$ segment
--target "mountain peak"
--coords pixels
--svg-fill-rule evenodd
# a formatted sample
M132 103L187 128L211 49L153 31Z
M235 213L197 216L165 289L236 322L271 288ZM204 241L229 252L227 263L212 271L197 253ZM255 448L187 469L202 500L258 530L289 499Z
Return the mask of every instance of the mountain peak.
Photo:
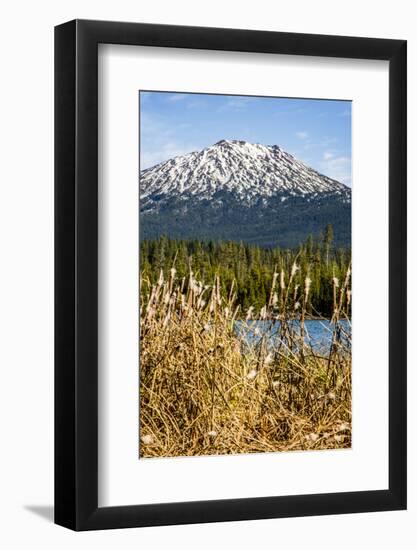
M164 200L176 196L181 196L184 200L190 196L200 200L210 199L219 193L229 193L248 207L261 197L267 199L278 196L302 196L326 193L334 193L350 196L350 189L341 183L319 173L294 157L276 145L269 146L240 140L222 140L202 150L179 156L150 168L143 170L140 175L140 197L143 205L159 207Z
M232 140L222 139L214 144L214 146L223 145L244 145L249 143L243 140Z
M202 150L179 156L143 171L140 175L140 185L141 239L155 238L164 234L176 238L194 238L232 240L256 243L262 246L296 246L310 234L318 234L328 223L332 223L339 243L350 243L350 210L351 190L344 185L310 168L276 145L269 146L240 140L228 140L224 139Z
M217 146L215 145L220 145L232 143L232 140L222 139L220 140L213 145Z

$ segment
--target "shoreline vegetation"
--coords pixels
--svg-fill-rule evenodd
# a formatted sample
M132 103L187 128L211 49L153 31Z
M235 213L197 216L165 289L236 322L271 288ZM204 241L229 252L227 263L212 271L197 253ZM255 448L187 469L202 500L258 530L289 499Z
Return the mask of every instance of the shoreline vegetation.
M161 269L165 278L169 277L171 268L175 265L176 277L180 280L184 278L185 288L188 283L188 275L192 270L194 277L211 285L217 275L219 278L220 290L223 295L227 294L232 285L236 296L235 300L242 312L252 307L258 314L267 301L275 273L290 272L294 263L299 266L293 282L301 287L307 277L312 280L305 314L310 318L331 318L333 313L333 289L329 282L335 277L341 280L351 261L351 248L336 248L333 244L333 230L330 223L321 235L314 238L310 235L297 249L265 248L241 242L227 241L175 240L163 235L155 240L142 240L140 247L140 270L143 278L154 284L159 280Z
M331 249L331 233L317 241L309 240L297 250L265 250L236 243L203 243L199 241L174 241L162 236L158 241L141 242L140 314L140 457L167 457L346 448L351 447L351 282L350 251ZM317 351L308 339L306 321L316 318L329 319L330 343L327 352ZM255 321L279 321L277 334L272 340L261 334L257 340L245 338L245 331L251 331ZM251 276L255 281L252 290L255 300L251 303L251 291L245 293L243 285Z

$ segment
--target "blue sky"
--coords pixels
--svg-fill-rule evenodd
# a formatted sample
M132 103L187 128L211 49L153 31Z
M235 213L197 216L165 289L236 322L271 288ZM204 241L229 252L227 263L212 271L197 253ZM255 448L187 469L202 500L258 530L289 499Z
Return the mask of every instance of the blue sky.
M202 149L222 139L234 139L269 145L277 145L322 173L351 186L351 102L347 101L276 98L159 92L140 92L140 153L141 169L147 168L175 156Z

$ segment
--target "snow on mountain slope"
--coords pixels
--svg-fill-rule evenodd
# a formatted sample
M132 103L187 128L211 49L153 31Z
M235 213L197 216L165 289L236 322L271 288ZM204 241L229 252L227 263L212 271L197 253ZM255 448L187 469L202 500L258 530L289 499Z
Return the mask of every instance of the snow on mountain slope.
M269 198L281 196L281 201L290 196L303 196L314 197L319 194L335 194L345 202L350 202L350 188L341 183L319 173L306 165L276 145L268 146L240 141L223 140L201 151L179 156L142 171L140 175L140 189L141 209L148 211L158 210L160 206L174 197L189 198L200 200L209 199L218 192L229 193L243 205L250 206L256 200L264 198L263 203L267 203Z

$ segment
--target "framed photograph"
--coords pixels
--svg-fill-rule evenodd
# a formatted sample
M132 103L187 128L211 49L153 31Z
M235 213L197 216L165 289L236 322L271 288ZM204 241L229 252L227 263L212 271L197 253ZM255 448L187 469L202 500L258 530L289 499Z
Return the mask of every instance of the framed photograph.
M76 530L86 530L406 509L406 41L396 40L76 20L55 27L55 523Z

